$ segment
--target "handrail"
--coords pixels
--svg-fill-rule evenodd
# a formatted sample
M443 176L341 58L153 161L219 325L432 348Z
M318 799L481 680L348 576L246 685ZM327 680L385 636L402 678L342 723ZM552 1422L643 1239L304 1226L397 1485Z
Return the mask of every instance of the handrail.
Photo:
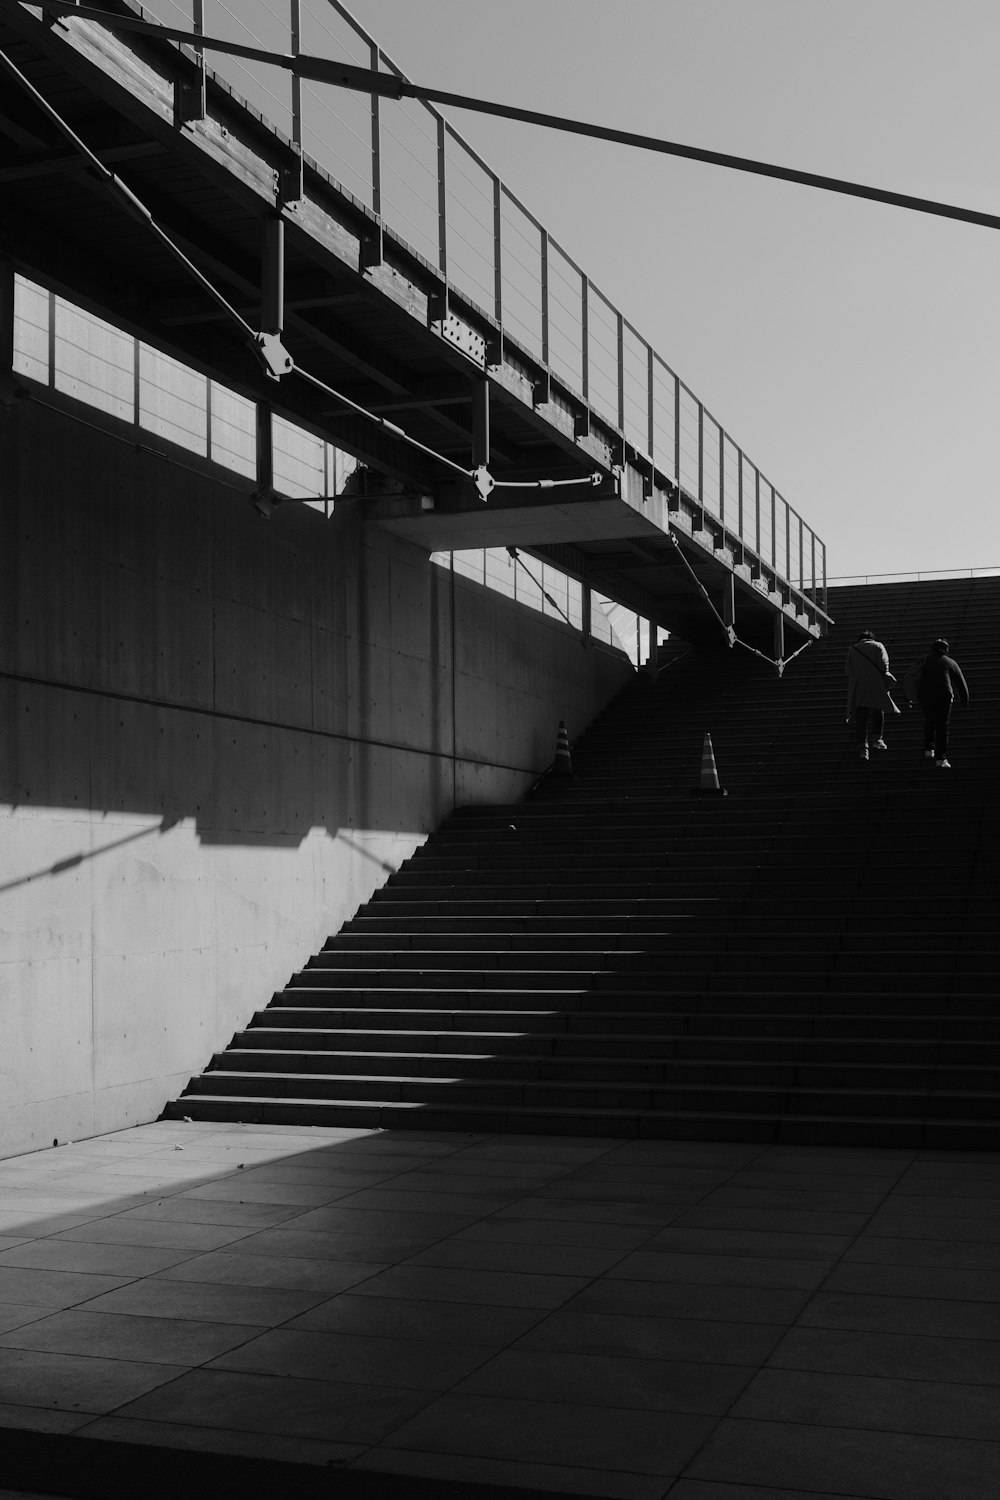
M947 569L875 573L862 575L858 574L839 575L831 576L828 580L829 585L857 583L868 583L874 580L882 580L921 581L948 577L969 578L995 576L1000 575L1000 564L993 566L985 566L966 569Z

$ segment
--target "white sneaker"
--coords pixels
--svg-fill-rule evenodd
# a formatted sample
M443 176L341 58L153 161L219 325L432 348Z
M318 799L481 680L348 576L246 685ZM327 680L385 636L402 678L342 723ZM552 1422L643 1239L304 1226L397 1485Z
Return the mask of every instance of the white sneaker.
M952 764L945 758L942 759L937 759L935 763L936 768L943 768L950 769Z
M926 750L923 752L925 760L932 760L935 758L935 754L933 750Z
M888 748L887 743L881 738L871 743L871 748L877 750L886 751Z
M866 743L859 748L859 756L862 761L869 761L869 749Z

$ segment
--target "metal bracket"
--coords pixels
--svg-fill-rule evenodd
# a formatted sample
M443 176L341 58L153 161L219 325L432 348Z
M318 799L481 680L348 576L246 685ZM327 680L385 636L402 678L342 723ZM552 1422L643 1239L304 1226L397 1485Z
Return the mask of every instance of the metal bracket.
M430 325L433 331L472 360L481 369L485 369L487 361L487 340L447 306L446 298L444 302L444 310L442 314L440 303L435 307L433 303L429 305Z
M532 390L532 400L534 408L551 402L551 378L548 371L544 371L533 381Z
M277 202L279 209L290 206L304 198L304 164L302 152L298 149L291 152L286 160L279 165L276 172L276 181Z
M591 415L588 407L574 415L574 438L589 438L591 431Z
M384 260L384 245L383 230L381 224L366 224L360 237L359 250L359 270L362 274L367 270L374 269L382 265Z
M472 472L472 477L481 500L485 502L495 486L495 480L485 465L481 465Z
M185 125L204 120L207 114L206 79L203 64L192 78L181 78L176 81L174 97L175 105L175 125L179 128Z
M265 374L274 381L278 381L294 369L294 361L284 346L279 335L263 332L254 335L254 346L264 368Z

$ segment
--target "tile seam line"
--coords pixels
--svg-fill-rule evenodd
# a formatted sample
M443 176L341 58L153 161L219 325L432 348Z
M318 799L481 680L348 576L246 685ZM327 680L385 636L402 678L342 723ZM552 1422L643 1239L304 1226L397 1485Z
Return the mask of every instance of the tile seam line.
M693 1466L726 1421L739 1419L732 1417L733 1410L745 1392L741 1391L719 1417L714 1426L677 1476L675 1483L679 1484L689 1475ZM776 1351L792 1329L799 1327L802 1316L822 1288L823 1282L810 1292L800 1310L777 1337L768 1355L757 1365L757 1373L770 1368L770 1361ZM841 1263L848 1250L859 1240L892 1189L891 1187L880 1201L879 1206L866 1217L864 1223L833 1263L824 1280L828 1280ZM913 1165L919 1154L917 1150L909 1151L909 1160L901 1168L895 1179L896 1184ZM764 1152L773 1149L773 1145L764 1147ZM753 1375L744 1391L753 1383ZM663 1499L668 1500L669 1490ZM760 1158L753 1157L754 1163Z

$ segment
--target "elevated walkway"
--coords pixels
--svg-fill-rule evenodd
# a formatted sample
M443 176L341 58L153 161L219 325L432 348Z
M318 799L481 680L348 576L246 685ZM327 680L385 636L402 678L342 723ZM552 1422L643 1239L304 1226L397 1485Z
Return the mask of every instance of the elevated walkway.
M256 497L264 512L285 499L275 485L271 414L301 425L363 460L365 513L430 552L496 545L522 546L666 629L709 641L730 630L771 657L786 658L827 626L825 545L692 391L446 121L429 106L349 94L323 84L295 90L286 71L209 51L208 56L163 34L162 21L176 28L186 8L165 0L143 12L148 30L136 33L56 5L42 13L9 2L0 12L0 46L11 113L0 116L0 174L7 210L0 303L11 301L15 269L82 303L254 400L258 413ZM320 4L302 31L285 0L268 7L274 51L315 48L396 71L390 59L340 6ZM140 7L108 0L105 15L136 21ZM22 376L20 394L41 396Z
M651 681L638 679L580 741L573 779L550 778L523 805L465 808L436 833L214 1061L167 1113L204 1120L441 1128L831 1144L996 1148L1000 1141L1000 1028L993 995L998 956L995 755L1000 716L997 682L1000 579L846 589L834 600L841 626L779 679L760 662L724 651L692 650ZM916 709L888 725L889 750L862 764L844 718L846 648L864 626L885 640L898 675L943 632L969 675L975 709L955 722L955 770L941 773L922 759L922 720ZM727 798L693 798L704 731L711 730Z

